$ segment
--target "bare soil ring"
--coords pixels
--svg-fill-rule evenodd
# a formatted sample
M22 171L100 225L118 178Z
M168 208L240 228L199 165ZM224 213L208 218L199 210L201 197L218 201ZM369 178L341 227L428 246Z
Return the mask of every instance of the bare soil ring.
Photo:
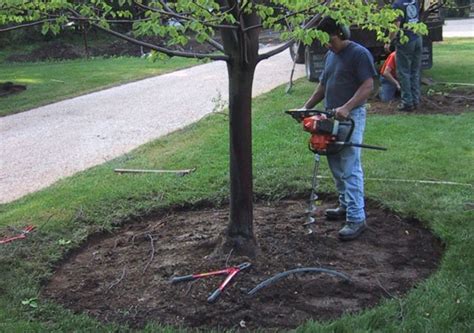
M209 255L217 243L217 237L228 222L228 207L198 207L165 211L146 221L126 225L113 234L97 235L66 259L43 290L43 296L79 313L86 313L104 322L117 322L140 328L150 321L175 326L202 329L245 329L284 330L294 328L310 319L321 320L334 319L346 313L355 313L378 304L382 299L401 296L435 271L439 263L442 251L442 244L417 220L400 218L373 201L367 199L368 229L357 241L342 242L337 239L337 233L343 222L331 222L324 219L322 211L337 204L334 197L325 196L322 201L316 234L306 235L301 225L305 217L306 200L301 198L287 199L270 203L257 203L254 210L255 230L261 251L256 259L242 258L229 253L225 257L210 259ZM212 293L225 277L210 277L177 284L168 282L174 276L213 271L231 265L236 265L249 260L253 267L239 273L214 305L205 300ZM264 280L280 272L303 267L322 267L348 274L352 280L350 284L332 275L307 273L288 276L261 290L251 298L246 293Z

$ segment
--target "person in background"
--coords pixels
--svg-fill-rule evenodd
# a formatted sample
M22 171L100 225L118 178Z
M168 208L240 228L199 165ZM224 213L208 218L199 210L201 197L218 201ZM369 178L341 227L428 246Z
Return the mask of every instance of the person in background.
M319 79L319 83L314 92L304 105L303 109L311 109L324 99L325 108L334 110L336 119L344 119L351 118L354 122L354 129L350 139L353 143L362 143L366 120L366 113L365 104L373 88L373 80L377 73L375 69L371 53L364 47L348 39L348 29L340 25L330 17L325 17L318 26L318 29L328 34L330 39L326 46L329 50L326 55L324 69ZM339 196L339 206L334 209L326 209L326 216L327 220L346 220L345 224L338 234L340 240L351 240L356 238L367 228L365 212L364 193L364 178L361 159L361 148L347 147L338 153L327 155L328 164L333 176Z
M401 89L401 102L397 108L400 111L410 112L417 108L420 100L420 81L421 67L422 45L422 38L412 31L406 28L406 24L411 23L418 23L420 20L420 7L417 0L395 0L392 5L392 8L401 10L404 13L398 17L396 22L397 26L403 30L404 35L408 37L408 42L401 44L399 39L400 35L395 32L390 33L389 37L392 41L396 37L395 43L396 47L396 57L397 77L399 81ZM390 43L385 45L385 50L389 53Z
M387 58L383 64L380 70L380 76L381 74L380 83L380 87L379 96L382 102L389 102L397 97L397 92L401 90L400 84L397 79L396 70L396 52L392 52Z

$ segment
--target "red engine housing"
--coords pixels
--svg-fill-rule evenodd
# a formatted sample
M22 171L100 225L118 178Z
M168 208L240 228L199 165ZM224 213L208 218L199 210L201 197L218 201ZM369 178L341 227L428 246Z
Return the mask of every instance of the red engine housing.
M310 149L314 152L323 153L323 154L327 151L328 145L336 140L336 135L333 134L334 130L334 122L328 119L324 113L319 115L312 116L303 119L303 126L304 130L311 133L311 137L309 141Z

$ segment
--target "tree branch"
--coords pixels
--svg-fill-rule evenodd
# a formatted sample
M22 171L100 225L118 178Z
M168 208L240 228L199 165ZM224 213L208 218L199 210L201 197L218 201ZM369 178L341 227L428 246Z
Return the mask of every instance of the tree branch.
M170 11L168 12L173 12L173 11L168 5L165 1L161 0L159 0L159 1L165 10Z
M112 19L100 19L71 17L68 16L67 18L71 20L80 21L87 21L89 22L93 21L97 22L104 21L108 23L121 23L128 24L138 22L143 22L152 20L150 18L146 18L133 20L121 19L122 20Z
M187 58L203 59L220 60L228 61L229 57L226 55L206 54L191 52L187 52L172 50L142 41L137 39L107 28L95 23L91 22L89 19L90 24L95 27L114 36L132 43L136 45L142 46L165 54L169 56L175 56ZM70 9L68 10L74 15L76 19L87 19L74 10Z
M55 19L44 19L42 20L33 22L22 24L17 25L0 29L0 33L2 32L6 32L18 29L34 26L43 24L47 22L55 21Z
M268 59L270 57L280 53L287 49L291 44L295 42L295 39L291 39L282 45L266 53L259 55L258 60L259 63L262 60ZM321 14L318 14L313 17L310 21L303 26L303 29L307 29L311 27L321 18Z
M157 8L150 7L143 4L135 3L138 6L144 9L146 9L167 16L178 19L178 20L199 22L205 26L215 29L238 29L238 26L233 25L229 25L213 24L203 21L188 17L188 16L181 15L175 12L171 11L164 11Z
M205 11L210 14L212 13L210 12L209 11L209 10L203 6L193 1L192 3L191 1L192 4Z
M215 40L211 38L209 38L206 42L217 49L218 50L222 52L224 52L225 51L223 45L222 45L218 42Z
M285 50L295 42L295 39L290 39L290 40L281 45L274 49L258 56L257 61L258 62L267 59L284 51Z
M249 5L251 1L249 0L247 2L243 4L239 10L238 16L239 18L240 20L240 18L243 14L245 10L245 8Z
M117 37L128 41L136 45L142 46L165 54L169 56L176 56L188 58L205 59L229 61L229 57L225 55L207 54L197 53L191 52L187 52L172 50L142 41L110 29L101 26L95 23L91 23L91 25L101 30Z
M0 33L4 32L8 32L13 30L25 28L29 27L43 24L47 22L52 22L56 20L61 16L58 15L48 15L53 18L45 19L28 23L16 25L4 28L0 28ZM130 20L103 20L109 23L131 23L151 20L148 18L144 19ZM94 21L102 21L99 19L88 18L76 17L66 16L66 18L72 21L85 21L89 22Z
M228 0L233 3L232 4L229 8L223 11L222 10L222 14L232 13L232 14L237 21L238 19L239 13L238 6L239 2L236 0ZM222 9L224 9L223 7Z
M310 11L317 6L313 6L313 7L303 10L296 12L291 13L282 17L276 21L275 22L275 23L279 23L286 20L291 17L300 14L312 14L308 12ZM263 24L258 24L260 25L256 25L248 27L244 29L243 30L244 33L257 28L262 28L263 26Z
M170 8L165 1L160 1L160 2L167 12L164 12L164 15L173 15L174 18L179 18L180 21L182 16L177 13ZM206 41L209 44L215 48L219 51L224 52L224 48L221 44L209 37ZM154 9L144 5L140 4L137 3L138 6L142 8L151 10L153 11ZM189 20L192 18L186 18Z

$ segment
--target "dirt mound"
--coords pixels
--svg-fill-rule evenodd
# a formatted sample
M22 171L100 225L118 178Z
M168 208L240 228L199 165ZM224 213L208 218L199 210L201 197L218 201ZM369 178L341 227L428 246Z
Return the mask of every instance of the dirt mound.
M51 42L46 42L29 53L13 54L5 59L9 62L30 62L52 60L68 60L80 58L86 58L87 55L83 44L71 44L59 40ZM139 57L151 51L149 49L133 44L123 40L119 40L111 39L108 43L94 44L88 48L88 56L97 57L130 56ZM172 47L172 49L176 49L182 51L189 51L203 53L208 53L215 50L208 44L200 44L193 40L190 40L187 45ZM143 41L156 45L161 46L162 42L160 38L156 37L144 37Z
M206 208L199 210L172 210L146 222L128 225L112 234L97 236L66 260L43 290L43 297L49 298L76 312L84 312L104 322L126 323L134 327L143 327L149 320L176 326L199 328L206 330L210 328L287 329L294 328L310 319L321 320L337 318L345 313L353 313L376 305L382 298L399 296L430 275L438 266L442 248L439 241L417 221L403 219L385 210L377 202L368 201L368 230L356 241L342 242L337 239L337 231L341 226L341 222L329 222L320 216L317 234L306 235L301 227L306 206L304 198L254 205L255 230L262 253L254 260L236 257L230 252L224 257L212 260L207 257L216 245L216 237L225 227L228 217L228 208ZM207 304L206 299L225 278L212 277L170 285L169 280L173 276L212 271L231 265L236 265L249 260L253 267L238 274L215 304ZM264 280L280 272L301 267L325 267L351 276L352 283L347 283L339 278L325 274L298 274L283 279L261 290L250 298L246 293ZM334 198L324 198L320 211L336 204Z
M15 94L26 90L26 86L25 85L21 85L15 84L11 82L3 82L5 83L0 82L0 97L3 97L11 94Z
M58 40L58 41L49 42L43 44L29 53L23 54L13 54L6 58L6 61L13 62L30 62L50 60L59 60L74 59L82 57L82 54L77 50L75 46Z
M451 88L450 90L441 92L441 91L428 90L428 92L421 97L421 102L417 109L409 113L412 114L458 114L474 110L474 89ZM388 115L386 114L409 114L406 112L397 111L397 106L400 102L400 100L396 100L386 103L381 102L375 95L369 101L368 113Z
M143 53L143 49L136 45L127 42L122 40L114 40L109 43L105 44L100 47L91 47L89 51L91 56L97 57L100 56L106 57L119 56L127 56L140 57Z

